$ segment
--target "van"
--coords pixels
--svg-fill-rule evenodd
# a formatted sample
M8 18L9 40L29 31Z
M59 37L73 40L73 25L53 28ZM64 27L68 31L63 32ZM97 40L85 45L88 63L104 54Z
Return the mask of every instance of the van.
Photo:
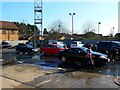
M84 44L83 45L81 41L74 41L72 42L70 47L73 48L75 48L82 47Z
M64 42L61 42L57 41L59 42L54 42L51 44L57 44L58 45L65 46Z

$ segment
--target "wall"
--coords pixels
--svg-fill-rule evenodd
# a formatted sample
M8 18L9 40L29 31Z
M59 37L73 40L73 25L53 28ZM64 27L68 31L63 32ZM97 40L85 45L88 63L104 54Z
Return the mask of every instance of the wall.
M12 33L9 31L10 35L9 36L9 40L18 40L18 30L14 30L14 34L10 34ZM8 30L6 30L6 34L2 34L2 30L0 30L0 40L1 40L5 41L3 40L8 41Z

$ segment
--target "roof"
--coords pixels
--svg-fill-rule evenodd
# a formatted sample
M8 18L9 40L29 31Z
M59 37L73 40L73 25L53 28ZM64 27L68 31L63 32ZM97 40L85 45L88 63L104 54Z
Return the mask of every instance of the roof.
M0 22L0 28L4 29L2 28L6 29L17 30L19 29L14 23L14 22L1 21Z
M38 35L34 35L28 38L28 40L32 40L36 39L40 40L44 40L44 38L37 34Z

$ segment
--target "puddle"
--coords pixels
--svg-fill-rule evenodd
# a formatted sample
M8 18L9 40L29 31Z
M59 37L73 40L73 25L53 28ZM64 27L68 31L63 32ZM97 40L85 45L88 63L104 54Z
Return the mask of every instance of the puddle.
M120 76L120 70L119 72L120 68L120 61L115 65L111 65L113 64L109 63L101 67L96 67L95 70L85 70L80 68L82 67L76 66L71 64L71 65L60 66L61 63L60 60L57 59L57 57L51 56L47 56L40 58L40 55L38 54L31 55L27 55L21 54L22 55L18 54L14 54L15 55L11 56L12 54L8 53L6 53L12 57L14 57L12 56L16 57L17 61L16 59L17 63L21 64L23 64L21 63L34 65L37 66L35 65L39 66L45 70L53 69L57 69L59 73L60 71L61 73L62 68L63 69L65 70L62 72L66 72L81 71L95 73L106 75L116 76Z

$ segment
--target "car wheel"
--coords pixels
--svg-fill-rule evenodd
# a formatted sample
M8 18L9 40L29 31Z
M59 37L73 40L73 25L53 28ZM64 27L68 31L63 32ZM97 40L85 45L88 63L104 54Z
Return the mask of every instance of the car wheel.
M26 54L29 54L29 52L27 51L23 52Z
M61 57L61 62L66 62L66 57L64 56Z
M24 52L23 51L19 51L19 54L24 54Z
M19 54L19 52L20 51L16 50L16 54Z

